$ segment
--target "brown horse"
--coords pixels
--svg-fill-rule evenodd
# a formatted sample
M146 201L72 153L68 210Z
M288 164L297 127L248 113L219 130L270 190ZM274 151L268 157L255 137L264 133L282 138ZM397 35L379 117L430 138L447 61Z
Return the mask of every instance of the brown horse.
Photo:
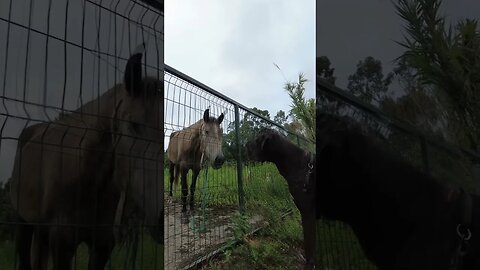
M10 195L12 204L22 222L17 231L17 251L19 255L19 269L48 269L48 255L52 256L53 269L71 269L73 254L80 243L85 242L89 249L89 269L104 269L115 243L113 225L119 225L123 219L136 215L143 219L155 241L163 242L163 187L161 181L163 158L163 81L148 77L142 78L142 47L128 59L124 76L124 83L114 86L97 99L87 103L76 111L62 116L54 122L37 124L24 129L20 135L12 177Z
M192 182L190 188L190 211L194 212L194 196L197 178L203 164L207 162L211 164L213 168L217 169L221 167L225 160L222 150L222 136L223 130L220 126L224 117L223 113L217 118L209 116L209 108L204 113L203 118L192 125L180 131L171 133L169 145L167 150L170 163L170 188L169 195L172 196L172 187L174 183L178 183L178 178L181 174L182 200L182 222L188 222L186 201L188 194L187 174L190 169L193 171Z

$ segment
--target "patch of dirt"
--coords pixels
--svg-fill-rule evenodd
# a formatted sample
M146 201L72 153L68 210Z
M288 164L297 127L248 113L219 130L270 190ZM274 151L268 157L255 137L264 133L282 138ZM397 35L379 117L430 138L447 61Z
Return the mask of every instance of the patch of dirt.
M184 225L181 221L181 203L171 199L170 197L166 196L164 226L165 234L164 245L164 253L165 269L170 270L182 269L203 256L215 251L232 238L232 234L229 229L232 217L239 208L229 206L224 206L206 207L205 212L205 231L201 232L193 229L192 222ZM197 229L202 215L201 207L198 206L195 213L195 225ZM255 217L249 222L255 227L264 220L260 217Z

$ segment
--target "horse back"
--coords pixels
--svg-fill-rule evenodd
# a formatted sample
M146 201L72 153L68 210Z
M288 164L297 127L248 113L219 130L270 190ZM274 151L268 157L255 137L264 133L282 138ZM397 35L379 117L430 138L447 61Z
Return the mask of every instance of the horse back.
M189 164L195 163L194 162L195 155L192 153L200 151L200 145L198 142L199 138L198 134L194 133L189 129L185 129L185 130L173 132L170 137L169 145L167 149L168 158L171 163L176 164L180 164L184 163Z
M110 138L101 132L87 129L80 122L67 124L60 122L44 123L31 126L22 131L16 154L13 173L10 181L11 185L10 198L13 206L20 216L27 221L34 222L48 221L50 217L60 216L62 212L68 219L68 213L72 211L81 212L83 208L88 208L88 203L94 203L96 194L93 190L103 179L108 172L110 164L107 148L108 142L102 142L102 137Z

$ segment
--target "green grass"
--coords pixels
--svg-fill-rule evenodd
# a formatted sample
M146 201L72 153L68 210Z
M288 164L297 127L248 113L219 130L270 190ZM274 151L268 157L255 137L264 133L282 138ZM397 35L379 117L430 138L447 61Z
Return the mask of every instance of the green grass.
M13 266L13 262L15 254L14 251L14 243L11 241L3 241L0 245L0 255L1 253L0 260L0 269L14 269Z
M358 269L367 270L372 270L376 269L366 258L352 230L347 225L337 222L321 220L317 222L316 238L317 248L317 265L320 265L329 269L336 270L350 269L354 270Z
M243 168L243 183L245 207L245 216L237 215L232 218L230 229L233 233L235 239L231 242L227 243L228 248L223 252L223 259L210 262L204 269L302 269L303 237L299 213L295 208L285 181L278 172L274 164L251 164ZM237 173L235 165L225 165L219 170L208 169L208 195L207 202L209 206L223 206L228 205L239 208L238 196ZM256 236L245 237L252 229L247 221L251 216L261 216L272 225L261 231ZM203 197L202 190L205 184L205 171L202 171L197 182L196 204L199 204ZM169 188L169 172L165 171L165 189ZM290 209L294 209L293 213L282 220L281 215ZM244 243L237 247L232 244L234 240L239 240ZM179 187L174 197L179 200L180 192ZM188 179L192 176L190 172Z
M156 244L151 237L145 234L142 241L137 245L136 268L134 269L163 269L163 245ZM119 270L129 269L131 264L127 264L127 262L132 262L127 258L132 258L130 255L133 249L125 246L116 246L112 252L110 260L107 264L106 269ZM14 262L15 258L14 249L15 246L13 242L9 241L5 241L0 244L0 269L14 269ZM87 269L88 261L88 250L86 244L81 244L78 248L73 261L74 269Z
M302 232L299 223L299 213L295 212L284 220L272 221L272 225L264 229L254 236L244 237L244 234L248 229L243 230L238 228L242 222L234 219L233 228L237 227L237 233L235 237L243 243L238 246L231 245L231 247L225 250L221 259L212 260L202 268L211 270L220 269L303 269L303 262L300 255L303 249L301 236Z
M209 262L204 268L209 270L222 269L303 269L303 236L300 215L293 202L285 181L272 163L245 165L243 171L245 202L245 218L233 217L231 228L235 236L235 240L240 240L243 244L235 247L232 245L224 251L221 257ZM321 267L331 269L375 269L365 257L355 237L349 227L335 222L319 221L317 228L317 262ZM238 208L238 189L236 179L236 167L232 165L226 165L220 170L208 170L209 191L208 204L212 206L229 204ZM261 215L271 224L255 236L245 237L243 236L252 229L245 225L245 220L254 215ZM196 199L198 203L202 198L200 189L204 186L205 176L203 170L198 179ZM293 213L282 220L280 216L288 209L294 209ZM169 186L168 177L165 177L165 188ZM175 195L178 200L180 195L179 189Z

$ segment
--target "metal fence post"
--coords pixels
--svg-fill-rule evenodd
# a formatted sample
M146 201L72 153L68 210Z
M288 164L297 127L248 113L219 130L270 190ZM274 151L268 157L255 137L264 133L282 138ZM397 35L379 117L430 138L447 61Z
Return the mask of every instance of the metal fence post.
M240 141L240 120L239 107L236 103L235 106L235 128L236 132L235 132L237 151L237 176L238 182L237 180L238 185L239 205L240 211L243 215L244 211L244 200L243 179L243 169L241 157L242 153L242 147Z
M427 148L427 144L426 140L424 136L421 136L420 139L421 147L422 161L424 166L424 170L429 174L431 173L431 171L428 154Z

